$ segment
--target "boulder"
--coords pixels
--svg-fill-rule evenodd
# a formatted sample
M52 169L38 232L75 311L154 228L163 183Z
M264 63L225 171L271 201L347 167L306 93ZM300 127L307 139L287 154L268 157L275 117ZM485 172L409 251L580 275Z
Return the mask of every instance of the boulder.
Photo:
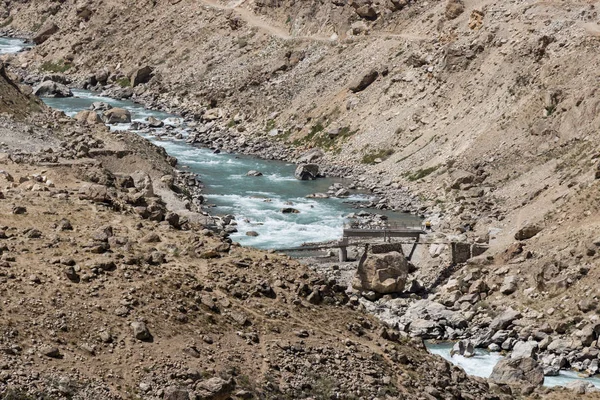
M494 318L490 324L490 328L494 331L502 330L507 328L513 321L521 317L521 313L509 307L505 312Z
M467 339L465 340L461 340L455 343L452 348L450 354L452 356L456 355L460 355L466 357L472 357L475 355L475 351L473 343Z
M131 114L128 110L121 108L112 108L103 112L102 118L106 124L128 123L131 123Z
M133 332L135 338L141 341L147 341L151 339L152 337L149 331L144 322L138 321L136 321L131 323L131 325Z
M207 380L198 383L196 386L197 399L204 400L224 400L229 398L229 395L234 388L234 384L231 379L225 380L219 377L214 377Z
M524 226L515 234L515 239L518 240L526 240L531 238L538 234L542 229L542 227L538 225L534 224L528 224Z
M107 187L103 185L95 184L84 184L79 190L79 198L82 200L88 200L99 203L110 203L111 199L109 195Z
M587 382L582 380L575 380L571 382L569 382L566 386L567 388L571 390L576 394L582 395L583 394L597 392L598 390L591 382Z
M190 398L188 390L182 388L172 387L167 387L169 388L165 389L163 399L166 400L189 400Z
M152 116L148 117L146 119L149 127L155 128L159 128L164 127L164 122Z
M135 70L131 73L130 77L131 87L135 87L141 84L146 83L151 79L153 70L150 66L144 66Z
M400 293L404 290L409 270L409 266L405 256L399 252L392 252L385 254L372 254L368 256L364 262L360 263L353 282L353 287L358 290L365 291L373 291L380 294L396 293Z
M284 214L299 214L300 212L300 211L294 208L288 207L286 208L282 208L281 211Z
M103 85L105 85L107 82L110 75L109 71L105 69L100 69L102 70L98 70L94 75L95 80L99 83Z
M542 385L544 380L544 371L537 361L531 358L504 358L494 367L490 379L503 383L512 384L531 384L537 386Z
M369 71L365 74L355 80L350 86L350 92L356 93L365 90L369 86L376 80L379 75L378 71L373 69Z
M78 112L74 117L74 119L79 123L87 125L92 125L101 124L102 120L98 114L94 111L89 110L85 110Z
M516 276L512 275L511 276L507 276L504 280L502 285L500 289L500 292L505 295L509 295L515 292L517 288L517 285L518 279Z
M323 151L321 149L315 148L304 153L299 157L298 162L302 164L308 164L313 163L319 159L320 159L325 156L324 155Z
M44 81L38 85L34 88L33 93L37 96L42 97L59 98L72 97L73 93L71 91L68 87L60 83L52 81Z
M91 106L90 105L90 110L97 111L105 111L110 109L113 108L111 105L105 102L93 102Z
M294 176L299 180L315 180L319 175L319 166L316 164L302 164L296 168Z
M260 172L255 170L251 170L246 173L247 176L256 177L262 176L264 175Z
M33 40L35 44L39 45L43 43L51 37L51 36L59 31L59 27L55 23L51 21L46 21L34 36L32 40Z
M512 352L510 356L512 358L528 358L537 359L538 345L537 341L518 341L513 347Z
M473 183L475 179L475 175L467 171L459 170L452 173L453 181L451 185L451 189L461 189L465 185L469 185Z
M364 5L360 7L359 7L355 10L358 15L362 18L370 20L374 20L377 19L378 15L376 10L375 10L373 6L369 5Z
M463 1L461 0L448 0L445 10L445 15L448 20L451 20L456 18L461 15L464 11L465 7Z

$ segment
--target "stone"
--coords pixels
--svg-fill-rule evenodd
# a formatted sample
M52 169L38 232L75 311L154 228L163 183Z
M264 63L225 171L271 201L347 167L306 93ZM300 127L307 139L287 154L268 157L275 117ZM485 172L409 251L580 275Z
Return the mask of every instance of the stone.
M166 400L188 400L190 399L189 392L186 390L181 388L171 387L167 387L169 388L165 389L163 399Z
M71 223L68 219L62 218L57 224L56 230L58 231L62 231L73 230L73 227Z
M107 187L103 185L93 184L84 184L79 190L79 198L82 200L88 200L99 203L110 203L110 197L108 193Z
M451 20L455 19L463 13L465 8L464 4L462 0L448 0L445 10L445 15L446 19Z
M310 164L324 157L324 152L320 149L316 148L308 151L302 154L298 159L298 163L303 164Z
M62 356L58 348L53 346L45 346L40 349L40 353L45 356L51 358L61 358Z
M260 172L255 170L251 170L247 172L246 176L257 177L263 176L264 175Z
M512 275L505 277L505 278L501 287L500 288L500 292L505 295L509 295L513 293L517 290L517 284L518 280L517 276Z
M537 359L538 345L537 341L518 341L513 347L512 352L510 356L512 358L530 358Z
M449 354L453 356L457 354L466 357L472 357L475 355L475 351L473 343L470 340L466 339L465 340L461 340L455 343Z
M110 109L114 107L108 103L104 102L93 102L91 106L90 105L90 110L95 111L105 111ZM106 78L104 79L108 79L108 73L106 73Z
M165 125L163 121L156 118L152 116L150 116L146 118L146 122L147 121L149 127L154 128L160 128L165 126L163 125Z
M246 236L253 237L258 237L259 235L259 233L255 231L248 231L247 233L246 231Z
M207 380L200 382L196 385L197 399L202 400L224 400L229 398L229 393L234 389L234 385L232 379L226 380L219 377L214 377Z
M377 79L379 75L378 71L373 69L369 71L360 77L355 80L350 86L350 92L356 93L365 90L369 86Z
M531 384L535 386L539 386L543 384L544 378L544 371L537 361L531 358L506 358L499 361L494 368L490 377L490 379L501 383L514 384Z
M567 383L566 387L575 393L580 395L595 392L599 391L598 390L591 382L587 382L582 380L572 380L574 381Z
M79 276L75 270L73 266L69 266L64 269L65 274L69 280L75 283L77 283L80 281L80 277Z
M39 45L43 43L51 37L51 36L59 31L59 27L55 23L51 21L46 21L36 33L32 39L35 44Z
M543 228L541 226L534 224L528 224L524 226L523 226L514 236L516 240L526 240L531 238L538 234L538 233L542 231Z
M505 312L494 318L490 324L490 328L494 331L502 330L508 328L513 321L517 319L521 318L521 313L509 307Z
M108 124L131 123L131 114L128 110L121 108L112 108L103 112L102 117L103 121Z
M301 164L296 168L294 176L299 180L316 180L319 175L319 166L316 164Z
M44 81L37 85L33 90L34 95L39 97L60 98L72 97L74 95L71 91L66 85L52 81Z
M288 207L281 209L281 213L286 214L299 214L300 212L300 211L294 208Z
M88 110L82 110L75 115L74 118L77 122L86 125L94 125L101 124L102 120L100 116L94 111Z
M592 299L582 299L578 304L578 306L579 310L585 313L596 309L598 305L596 301Z
M409 270L409 266L405 256L399 252L392 252L385 254L370 254L365 261L359 265L357 272L353 281L353 286L356 290L367 291L371 290L379 294L400 293L404 290Z
M377 12L373 6L368 4L366 4L359 7L355 10L358 15L362 18L370 20L376 20L378 16Z
M152 76L153 69L149 66L144 66L137 69L131 73L130 77L131 87L135 87L141 84L149 82Z
M135 321L131 323L131 325L133 332L135 338L141 341L149 341L152 337L149 331L144 322L139 321Z

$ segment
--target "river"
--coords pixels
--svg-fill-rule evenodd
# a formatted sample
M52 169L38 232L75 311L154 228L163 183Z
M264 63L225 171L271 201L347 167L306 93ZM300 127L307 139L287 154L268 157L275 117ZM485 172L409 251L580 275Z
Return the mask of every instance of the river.
M499 353L495 353L480 349L476 349L476 353L474 357L467 358L459 355L450 356L453 343L435 343L427 342L426 345L430 352L440 356L454 364L464 369L467 374L487 378L490 376L494 367L504 356ZM550 387L559 386L565 386L569 383L577 380L581 380L592 383L595 387L600 388L600 378L597 377L583 378L573 371L561 370L558 376L546 376L544 380L544 386Z
M12 38L0 37L0 55L5 54L9 54L18 52L30 46L20 39Z
M168 153L179 160L180 165L199 175L205 186L205 199L215 207L209 210L216 215L232 214L236 216L238 232L231 235L232 239L244 245L264 249L296 247L306 242L316 242L339 239L348 214L357 211L349 201L369 201L371 196L357 191L347 198L332 198L324 199L306 198L310 194L327 192L330 185L342 180L326 178L309 181L300 181L294 178L295 165L285 162L266 160L244 155L223 153L216 154L209 149L195 147L182 140L162 139L144 130L136 132L156 144L165 148ZM132 121L144 122L150 116L178 126L182 121L175 115L146 109L140 105L128 100L116 100L84 90L73 89L74 97L64 98L43 98L46 104L72 117L79 111L89 108L93 102L104 101L115 107L127 108L132 114ZM417 217L401 213L376 211L394 221L415 225L421 223ZM300 212L296 214L283 214L281 208L292 207ZM254 177L245 176L250 169L260 171L264 176ZM121 124L110 127L114 130L130 129L130 124ZM181 133L186 137L186 127L180 127ZM255 232L259 236L247 236L246 232Z

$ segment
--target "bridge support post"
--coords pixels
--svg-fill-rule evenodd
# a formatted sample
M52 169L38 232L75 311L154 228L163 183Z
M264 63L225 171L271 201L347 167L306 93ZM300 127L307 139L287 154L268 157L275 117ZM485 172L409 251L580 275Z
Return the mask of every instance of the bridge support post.
M347 262L348 258L347 247L345 246L340 246L339 251L339 262Z

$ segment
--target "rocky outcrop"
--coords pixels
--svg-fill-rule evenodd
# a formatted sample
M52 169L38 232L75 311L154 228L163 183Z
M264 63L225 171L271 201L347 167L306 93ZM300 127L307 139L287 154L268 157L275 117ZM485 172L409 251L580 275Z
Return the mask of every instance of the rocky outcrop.
M370 70L370 71L356 79L350 86L350 92L356 93L364 90L372 84L376 80L380 73L376 70Z
M314 180L318 178L319 174L319 166L316 164L302 164L296 168L294 176L299 180Z
M43 43L47 40L53 35L59 31L59 27L55 23L51 21L46 21L38 31L37 31L32 40L33 40L35 44L39 45Z
M409 270L408 262L403 254L396 252L392 252L385 254L372 254L368 255L364 263L360 263L353 282L353 286L356 290L365 291L372 291L381 294L396 293L400 293L404 290Z
M519 230L515 235L515 239L518 240L526 240L531 238L538 234L540 232L541 232L543 228L539 225L535 224L528 224L519 229Z
M120 108L112 108L103 112L102 117L103 121L108 124L131 123L131 114L128 110Z
M504 358L494 367L490 379L503 383L514 384L529 384L539 386L543 384L544 378L544 371L537 361L532 358Z
M43 97L59 98L72 97L73 94L69 88L65 85L57 82L51 81L45 81L37 85L33 90L33 92L36 96Z
M131 73L130 77L131 87L135 87L141 84L146 83L151 79L153 70L150 66L144 66L139 68L138 68Z
M85 110L78 112L74 117L75 120L80 123L90 125L94 125L101 124L102 120L100 116L94 111L88 110Z

